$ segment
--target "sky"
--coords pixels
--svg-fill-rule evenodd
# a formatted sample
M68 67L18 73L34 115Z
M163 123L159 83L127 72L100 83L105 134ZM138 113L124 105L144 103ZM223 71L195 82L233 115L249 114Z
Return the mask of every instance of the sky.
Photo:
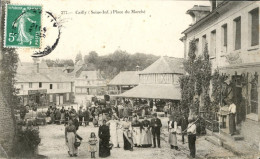
M131 0L43 0L27 0L22 2L24 4L37 5L42 5L45 11L50 11L53 15L57 17L62 24L60 40L57 47L48 55L43 58L48 59L72 59L74 60L77 53L81 52L83 56L88 54L91 51L95 51L100 55L106 55L114 52L117 48L132 54L137 53L144 53L162 56L183 57L184 49L183 43L179 40L183 35L180 33L185 30L192 22L192 18L186 13L187 10L193 7L193 5L209 5L209 1L182 1L160 0L141 0L137 1ZM22 62L28 62L32 61L31 55L33 51L29 49L18 49L19 57ZM117 12L117 14L91 14L91 12L103 11L104 10ZM125 10L132 11L130 10L144 11L144 13L134 14L126 14ZM21 0L11 0L11 3L17 4L21 4ZM67 11L72 14L61 14L62 11ZM76 12L82 13L83 10L87 14L76 14ZM125 14L118 14L121 10Z

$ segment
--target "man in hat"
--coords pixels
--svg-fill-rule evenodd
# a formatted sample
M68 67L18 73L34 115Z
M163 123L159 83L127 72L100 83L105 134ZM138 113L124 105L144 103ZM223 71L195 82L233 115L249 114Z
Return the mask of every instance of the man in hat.
M82 111L83 107L84 106L80 106L80 107L78 111L79 120L79 124L82 125L83 117L83 109Z
M77 131L79 127L79 122L77 118L76 114L72 113L71 116L73 123L74 127L75 125L76 131Z
M231 137L233 134L234 136L234 134L236 130L235 116L236 114L236 106L230 99L228 102L229 106L230 104L229 109L229 129Z
M188 137L188 143L190 152L190 156L193 158L195 158L196 148L195 141L196 143L196 127L194 118L190 117L188 119L189 124L188 125L187 131Z
M151 119L151 125L152 129L153 139L154 149L156 146L156 142L155 138L157 138L158 149L159 147L160 149L160 131L162 130L160 130L162 126L161 120L157 117L157 113L154 113L153 115L153 119Z

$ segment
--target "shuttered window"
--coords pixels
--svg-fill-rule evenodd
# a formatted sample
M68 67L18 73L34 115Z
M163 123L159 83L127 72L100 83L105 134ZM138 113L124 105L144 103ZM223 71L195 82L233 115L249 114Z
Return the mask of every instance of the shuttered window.
M235 30L235 40L234 38L235 42L234 40L235 44L235 50L237 50L241 49L241 17L237 17L239 18L234 19L235 28L234 32Z
M250 12L249 11L251 18L250 18L251 20L251 29L250 27L251 31L251 46L254 46L259 45L259 8L257 8L255 9Z

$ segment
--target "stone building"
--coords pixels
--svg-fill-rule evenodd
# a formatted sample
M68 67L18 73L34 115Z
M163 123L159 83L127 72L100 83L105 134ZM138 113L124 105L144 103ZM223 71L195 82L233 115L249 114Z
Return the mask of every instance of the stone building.
M236 116L238 131L245 139L258 146L260 139L260 128L259 124L260 120L260 89L258 76L260 72L259 29L259 2L255 1L210 1L211 5L205 13L205 6L195 6L186 13L192 16L194 22L187 29L183 31L184 36L180 39L184 44L184 57L187 58L189 49L189 42L194 39L196 42L197 48L196 55L202 55L205 44L208 43L209 54L212 65L212 74L216 68L224 75L227 77L226 84L228 88L228 92L225 97L233 100L237 107L237 116ZM224 108L224 103L220 106ZM222 131L225 131L223 127Z

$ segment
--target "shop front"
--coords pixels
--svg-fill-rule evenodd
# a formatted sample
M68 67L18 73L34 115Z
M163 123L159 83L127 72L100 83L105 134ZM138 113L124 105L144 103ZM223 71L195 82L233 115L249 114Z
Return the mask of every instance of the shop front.
M260 111L259 107L260 93L259 94L260 88L258 82L259 82L260 64L239 64L231 66L220 68L220 73L227 78L223 84L222 83L223 88L221 96L222 100L221 101L221 106L220 110L219 115L222 131L229 133L229 118L228 105L226 101L232 100L236 106L236 114L235 119L237 127L237 133L242 134L245 138L253 141L254 142L260 142L255 140L260 133L260 131L256 133L256 130L260 130L259 122L260 120L259 111Z
M23 96L22 94L21 96L19 96L21 106L22 105L27 105L32 106L36 104L39 106L43 106L47 105L47 90L45 89L41 89L43 90L28 90L28 94L26 92L23 92ZM24 95L24 94L26 94L28 95Z

